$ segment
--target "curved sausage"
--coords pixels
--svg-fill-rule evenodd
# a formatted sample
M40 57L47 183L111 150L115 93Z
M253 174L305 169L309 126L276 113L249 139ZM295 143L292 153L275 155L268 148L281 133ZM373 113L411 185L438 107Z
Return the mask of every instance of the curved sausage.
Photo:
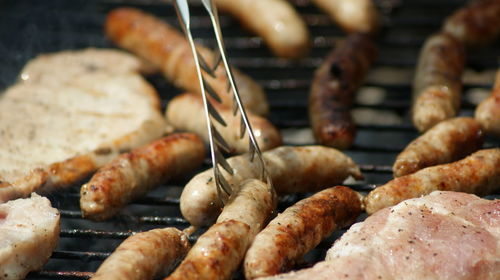
M361 198L358 193L346 187L338 186L324 190L298 202L273 219L255 238L245 257L244 264L245 279L251 279L275 275L289 270L301 258L335 230L346 226L354 222L361 212Z
M462 89L462 83L461 78L464 67L465 54L462 44L455 38L445 33L440 33L432 36L426 41L420 53L413 85L413 95L412 118L414 124L420 132L424 132L436 124L446 119L456 116L460 105L460 97Z
M372 0L313 0L312 2L327 13L331 18L335 22L344 30L349 33L354 32L358 32L372 34L376 33L380 24L379 14Z
M264 183L254 179L245 181L241 184L240 191L234 195L224 208L222 213L215 224L208 229L198 240L179 267L166 279L170 280L179 279L205 279L209 280L220 279L229 279L233 272L237 270L248 248L256 235L263 227L275 209L277 200L274 191L271 187Z
M145 146L133 150L129 153L123 154L113 160L99 170L88 183L82 186L80 204L83 216L93 220L104 220L112 216L128 203L134 199L143 195L149 190L172 177L179 176L193 170L202 164L205 156L205 147L203 141L195 134L174 134L155 141Z
M199 84L196 72L195 64L189 44L185 36L166 23L150 15L133 8L118 8L109 13L106 20L106 34L117 45L134 53L150 62L162 70L165 76L177 86L193 92L200 92ZM265 94L262 88L247 76L241 73L236 69L232 70L245 108L259 115L267 115L269 108ZM216 78L204 73L204 78L218 94L224 104L230 107L232 103L232 95L226 92L228 83L223 67L219 66L215 72ZM215 56L211 51L199 45L197 49L209 66L215 63Z
M284 0L261 0L257 1L251 0L216 0L215 3L220 10L227 12L238 18L244 25L262 37L276 55L287 58L297 58L306 54L310 46L310 37L306 24L288 1Z
M481 150L459 161L451 163L425 168L415 173L397 178L377 188L369 193L364 200L366 211L369 215L380 209L394 205L406 199L418 197L432 192L436 190L465 192L480 195L484 195L499 189L500 185L500 148Z
M203 102L200 96L187 93L175 97L169 102L166 112L166 117L169 123L178 130L192 132L199 135L207 142L209 142ZM233 116L232 109L220 106L216 106L220 115L227 123L225 127L216 122L214 124L218 131L230 147L232 153L240 154L249 151L248 137L240 138L240 134L239 130L240 124L240 119L239 115ZM248 111L247 116L252 127L253 132L260 149L263 151L274 148L282 144L282 138L277 128L264 118L263 118Z
M360 87L369 68L373 62L377 54L377 48L368 36L360 34L349 35L346 41L332 51L326 58L314 75L309 97L309 116L315 138L320 144L330 146L341 149L345 149L351 146L354 140L356 129L350 110L354 100L354 93Z
M91 279L96 280L112 280L117 279L139 280L152 279L164 271L172 269L188 252L190 245L186 235L181 231L175 228L166 228L162 229L156 229L136 234L128 238L124 241L118 247L102 264Z
M352 176L357 179L362 179L361 172L352 159L336 149L320 146L304 146L300 147L280 147L263 153L263 157L269 175L277 194L301 192L313 192L335 184L341 184L347 177ZM197 175L188 182L183 191L180 198L180 206L182 214L194 226L210 225L216 219L222 206L218 198L215 183L213 179L213 170L209 169ZM260 169L257 160L250 162L247 155L242 155L229 158L228 162L234 169L234 177L223 171L221 173L236 192L240 184L245 178L258 178Z
M410 143L397 157L393 167L394 178L413 173L419 170L430 166L452 162L457 160L481 148L484 140L483 134L479 123L472 118L464 117L460 117L444 121L436 125L419 137Z
M468 46L483 45L494 40L500 33L500 1L496 0L480 0L476 1L472 1L465 7L458 10L445 20L443 28L444 31L454 36Z
M496 81L492 92L490 96L481 102L477 107L475 113L475 119L479 122L483 129L486 134L494 136L500 138L500 71L498 71L496 77Z

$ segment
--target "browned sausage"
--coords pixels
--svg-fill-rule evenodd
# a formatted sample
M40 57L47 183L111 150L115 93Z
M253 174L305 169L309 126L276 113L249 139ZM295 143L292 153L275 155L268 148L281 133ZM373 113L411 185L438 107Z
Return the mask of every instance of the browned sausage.
M444 31L451 34L458 39L467 45L471 46L476 45L482 45L492 41L500 34L500 0L478 0L476 1L472 1L465 7L458 10L445 20L443 28Z
M484 140L483 134L480 125L473 118L463 117L458 117L444 121L434 126L425 133L410 143L397 157L393 167L394 176L397 177L413 173L423 168L435 165L447 163L457 160L481 148Z
M415 126L420 132L424 132L436 124L446 119L454 117L459 109L462 86L461 78L464 66L465 55L463 47L461 43L453 37L444 33L440 33L432 36L426 41L420 53L413 85L413 96L412 119Z
M145 146L133 150L116 158L99 170L88 183L82 186L80 204L84 217L94 220L103 220L112 216L128 203L134 199L141 196L157 185L171 178L193 170L202 164L205 154L205 147L203 142L197 135L185 133L187 134L174 134L155 141Z
M182 231L174 228L166 228L162 229L156 229L136 234L128 238L124 241L118 247L102 264L91 279L96 280L114 280L112 279L143 280L152 279L160 274L173 268L186 254L190 247L187 237Z
M354 122L351 115L350 109L353 103L355 91L360 87L369 68L377 55L377 48L367 35L357 34L348 36L347 40L337 47L328 55L319 69L315 72L309 97L309 116L310 120L316 140L321 144L341 149L345 149L351 146L354 140L356 130Z
M198 95L186 93L175 97L169 102L166 112L166 116L169 124L181 131L187 131L195 133L199 135L207 142L209 141L202 97ZM221 106L216 106L221 117L226 121L227 126L223 126L216 122L214 124L218 131L227 143L231 149L231 153L241 153L248 152L249 146L249 137L240 138L240 116L233 116L232 109ZM263 151L271 149L281 145L282 139L278 129L265 119L248 111L247 116L252 128L256 140L259 145L259 148Z
M481 125L483 129L486 134L500 138L500 71L498 71L496 77L495 85L490 96L480 103L476 109L475 114L475 118Z
M233 195L221 214L216 223L205 232L198 240L179 267L166 279L172 280L201 279L213 280L218 279L229 279L233 272L237 270L248 248L256 235L263 227L273 212L276 206L276 195L270 186L258 180L252 179L242 183L240 191Z
M106 34L116 44L142 57L163 71L164 75L176 85L192 92L200 92L194 59L188 42L182 34L166 23L148 14L132 8L119 8L110 12L106 21ZM262 88L248 77L233 68L233 73L245 108L259 115L266 115L269 110L267 100ZM225 104L232 105L232 96L226 92L228 83L223 67L217 67L215 79L206 73L204 78L218 94ZM202 46L198 46L198 51L209 65L215 63L214 53Z
M270 276L287 271L301 258L335 230L353 223L361 212L361 198L358 193L346 187L339 186L324 190L308 198L302 200L287 209L270 222L268 226L258 234L245 256L244 269L246 279L252 279L260 277Z
M364 200L366 212L371 214L382 208L394 205L406 199L413 198L428 194L435 190L454 191L484 195L492 192L500 188L500 148L481 150L459 161L451 163L426 168L409 175L399 177L372 191L366 196Z

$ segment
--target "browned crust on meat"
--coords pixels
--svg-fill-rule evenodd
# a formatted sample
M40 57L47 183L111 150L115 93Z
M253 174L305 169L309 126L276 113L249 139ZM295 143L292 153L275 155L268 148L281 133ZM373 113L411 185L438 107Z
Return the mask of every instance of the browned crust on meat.
M82 186L80 203L82 210L83 216L95 220L102 220L112 216L130 201L142 195L152 188L169 179L186 173L198 167L203 161L205 154L204 144L199 137L193 134L173 134L136 149L118 157L100 169L91 179L88 183Z
M360 195L347 187L337 186L322 191L308 198L301 200L276 217L262 232L257 235L245 258L244 267L246 279L253 279L259 277L269 276L288 271L301 258L335 230L346 226L354 222L357 217L361 212L361 202Z
M491 95L481 102L477 107L475 112L475 116L476 120L480 123L485 133L492 136L500 138L500 71L497 72L495 85L491 94Z
M395 177L411 174L423 168L435 165L447 163L457 160L481 148L484 140L483 134L480 125L474 119L465 117L460 117L441 122L413 141L398 155L393 166L393 172Z
M119 46L135 53L162 70L165 76L177 86L184 88L190 91L200 93L200 87L197 76L195 64L189 44L182 34L166 23L150 15L133 8L118 8L108 14L105 27L107 36ZM259 115L264 115L268 113L269 109L264 93L261 87L247 76L232 68L243 103L247 109ZM227 82L223 67L218 67L215 73L216 79L207 74L203 77L219 95L227 106L232 105L232 96L226 92ZM214 63L214 53L199 45L197 49L210 66Z
M145 279L151 279L166 270L170 269L180 261L186 254L190 247L187 237L183 232L175 228L165 228L163 229L156 229L136 234L128 238L124 241L118 247L103 263L96 272L91 279L104 279L108 280L117 279L140 280Z
M321 66L315 73L309 97L309 116L315 138L321 144L334 147L341 149L346 149L352 145L356 132L356 128L350 110L354 100L354 93L360 87L369 68L377 55L377 48L367 35L357 34L349 36L347 40L333 50L327 57Z
M366 212L371 214L382 208L394 205L406 199L418 197L429 193L436 190L465 192L480 195L484 195L492 192L500 187L500 148L481 150L459 161L451 163L425 168L415 173L397 178L377 188L368 194L364 200Z
M443 26L443 30L451 34L464 43L471 46L479 45L483 45L492 41L500 34L500 1L496 0L481 0L477 1L470 1L470 4L458 10L446 19Z
M460 106L460 96L462 88L461 76L464 68L465 54L462 44L455 38L445 33L439 33L430 37L425 43L420 53L413 88L413 95L412 118L414 124L420 132L424 132L436 124L446 119L456 116Z

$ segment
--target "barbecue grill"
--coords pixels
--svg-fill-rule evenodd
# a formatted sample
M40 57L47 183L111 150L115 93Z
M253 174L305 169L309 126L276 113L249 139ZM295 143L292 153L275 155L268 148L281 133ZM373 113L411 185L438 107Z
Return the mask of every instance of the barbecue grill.
M409 118L411 83L418 52L426 37L439 29L444 18L467 1L459 0L378 0L377 4L383 13L385 27L378 38L379 56L364 85L358 92L355 107L355 119L358 125L358 134L352 148L346 151L360 166L366 178L363 182L348 182L348 186L364 193L392 178L391 166L397 154L418 135ZM106 13L118 6L133 6L155 14L173 25L178 26L174 8L170 3L157 0L88 0L67 1L5 0L0 2L0 88L4 88L15 82L17 74L28 60L41 53L89 47L115 47L104 37L103 26ZM258 81L266 89L271 107L270 120L282 130L286 145L314 144L307 118L307 98L313 72L321 63L323 57L346 35L329 18L306 0L293 0L294 4L309 26L313 41L313 49L308 57L295 61L276 58L268 50L261 39L242 29L236 20L221 14L221 23L231 63ZM28 279L88 279L107 256L127 237L133 233L159 227L174 226L183 229L189 225L180 215L178 198L182 187L193 174L160 186L145 197L132 203L116 217L106 222L93 222L82 219L79 209L79 184L48 197L61 212L61 241L43 271L28 274ZM494 44L468 53L461 115L471 116L477 103L489 93L496 72L500 64L500 41ZM214 41L211 37L209 19L200 4L192 6L194 35L204 44L213 47ZM161 95L163 108L174 95L180 92L159 75L148 77ZM308 266L322 259L336 237L342 235L340 230L307 255L303 266ZM279 206L281 210L303 197L303 195L291 195L281 199ZM499 147L500 141L488 138L484 147ZM212 165L208 158L200 170L208 168ZM194 242L203 229L190 237ZM236 274L235 279L241 278L241 274Z

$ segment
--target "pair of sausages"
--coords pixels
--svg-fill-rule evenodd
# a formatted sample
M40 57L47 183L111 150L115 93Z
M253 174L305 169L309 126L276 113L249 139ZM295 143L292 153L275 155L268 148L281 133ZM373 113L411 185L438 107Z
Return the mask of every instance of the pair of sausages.
M353 104L355 91L360 87L370 67L377 55L377 51L376 47L372 41L367 35L359 34L351 35L328 55L322 64L315 73L309 97L309 117L315 138L320 144L342 149L347 149L352 145L356 132L356 128L350 110Z

